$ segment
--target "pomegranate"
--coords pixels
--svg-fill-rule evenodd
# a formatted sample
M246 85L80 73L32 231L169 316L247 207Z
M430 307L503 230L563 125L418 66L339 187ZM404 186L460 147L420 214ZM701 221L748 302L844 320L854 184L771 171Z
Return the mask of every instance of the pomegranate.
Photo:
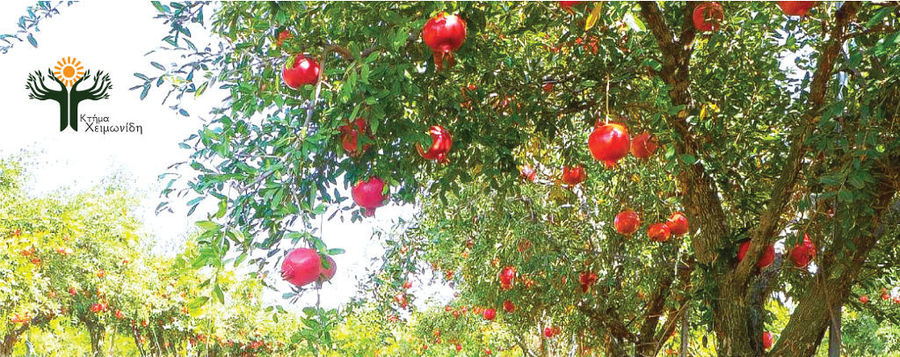
M412 287L412 286L411 282L407 281L405 281L402 286L404 290L405 289L408 289Z
M816 248L810 237L807 233L803 234L802 242L795 245L790 253L790 257L795 267L800 268L806 268L810 262L816 258Z
M320 272L319 276L317 280L320 284L331 280L331 278L335 275L336 271L336 263L332 257L328 256L326 258L329 268L320 267Z
M428 132L431 136L432 140L432 144L427 152L424 151L419 143L416 143L417 150L422 157L428 160L436 160L441 163L445 163L449 161L447 155L452 147L452 139L448 130L440 126L432 126Z
M77 295L77 290L73 287L69 287L68 290L69 294L73 296Z
M611 168L615 167L617 161L627 155L630 149L630 139L626 128L622 125L612 123L599 126L590 134L588 141L588 145L593 158L603 162L607 168Z
M575 5L579 4L580 3L584 1L558 1L560 7L567 10L571 10L571 8Z
M462 350L462 346L458 343L456 343L455 346L456 351L459 352Z
M281 273L282 277L288 282L297 286L303 286L315 281L319 278L322 267L321 258L316 250L308 248L297 248L288 253L282 264Z
M545 328L543 331L544 336L547 338L552 338L554 334L554 332L552 328L550 327L545 327Z
M888 300L890 299L890 295L886 292L883 292L881 296L882 300Z
M802 17L806 15L809 10L816 6L817 1L779 1L778 4L784 13L789 16L798 16Z
M650 133L645 132L634 137L631 142L631 151L632 155L639 159L648 159L655 152L658 147L656 140Z
M617 232L621 234L628 235L633 234L639 227L641 222L638 214L631 210L624 210L619 213L615 216L614 223L615 228Z
M506 312L508 313L512 313L514 312L516 307L515 306L513 302L509 300L505 300L503 303L503 307Z
M652 241L663 242L667 241L671 235L671 231L668 225L664 223L656 223L651 225L650 225L647 231L649 237Z
M696 30L700 32L718 31L721 22L724 18L724 13L721 5L716 2L706 2L696 6L693 12L693 23Z
M406 308L408 306L408 302L405 293L397 293L394 297L395 302L402 308Z
M100 304L98 303L93 303L90 308L92 312L96 313L100 313L102 310L102 308Z
M282 77L286 85L293 89L297 89L306 84L315 84L318 80L320 69L319 65L314 59L305 57L304 55L296 55L289 68L287 63L283 68L282 73Z
M494 308L489 308L484 310L482 314L483 318L489 321L493 321L496 316L496 312Z
M767 246L757 262L757 267L763 269L773 263L775 255L774 246L770 244ZM742 261L747 252L749 248L750 242L749 240L742 242L738 251L738 262Z
M573 186L577 185L582 182L586 179L586 173L581 165L577 165L572 167L564 166L562 176L562 182L569 186Z
M385 193L386 185L380 178L374 176L365 181L361 180L351 189L351 195L355 203L364 209L364 216L369 217L374 215L376 208L383 206L388 197Z
M764 349L767 350L773 346L774 340L773 336L770 331L765 331L762 336L763 344Z
M368 150L371 145L367 143L359 147L358 144L358 135L363 134L371 138L366 120L361 118L358 118L351 123L339 127L339 131L341 134L341 140L342 146L349 156L354 157L358 156Z
M900 296L896 296L898 297L894 297L893 302L895 304L900 304Z
M124 314L119 310L116 310L115 315L116 318L118 319L122 319L124 318Z
M598 280L598 276L592 272L582 272L579 277L582 292L587 293L592 285Z
M673 235L679 236L689 232L689 223L687 217L681 212L675 212L667 219L666 225L669 226L670 230Z
M859 301L863 304L867 304L869 302L869 298L868 296L864 294L859 297Z
M502 269L499 277L502 289L504 290L508 290L512 288L516 275L516 271L515 267L507 266Z
M432 50L435 64L438 71L442 70L444 61L446 61L451 68L455 63L452 53L461 47L465 40L466 34L466 23L463 19L456 15L449 15L442 12L427 21L423 28L423 39L425 44Z
M534 181L536 177L536 173L531 167L527 166L523 166L520 171L520 178L521 178L529 182L534 182Z

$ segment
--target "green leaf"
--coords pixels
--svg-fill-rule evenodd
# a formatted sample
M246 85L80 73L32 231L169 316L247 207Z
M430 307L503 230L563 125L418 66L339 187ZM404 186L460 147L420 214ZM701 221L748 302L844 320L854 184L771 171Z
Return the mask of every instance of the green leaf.
M223 304L225 303L224 294L218 283L214 286L213 292L218 301Z

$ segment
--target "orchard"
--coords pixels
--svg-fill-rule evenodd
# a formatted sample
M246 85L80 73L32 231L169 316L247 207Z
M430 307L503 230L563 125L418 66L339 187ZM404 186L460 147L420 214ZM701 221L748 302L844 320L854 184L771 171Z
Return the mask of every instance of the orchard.
M5 242L0 272L0 306L5 317L0 355L25 350L17 338L36 329L83 329L91 354L111 354L117 338L129 338L140 354L367 356L875 356L900 354L900 4L893 2L558 2L316 2L154 3L158 18L172 29L162 40L163 49L180 55L178 64L143 66L133 79L135 93L163 92L167 105L186 116L189 97L226 93L219 107L196 122L197 131L180 143L185 155L163 178L161 212L186 205L198 228L175 259L139 254L139 222L127 215L128 201L93 192L64 202L26 197L15 181L0 181L0 232ZM326 245L324 222L391 222L392 230L342 238L352 250L378 244L384 253L368 263L355 299L337 309L297 305L305 296L326 296L346 268L334 262L346 250ZM47 207L74 215L98 212L104 217L89 229L46 217ZM198 48L191 33L210 31L217 45ZM268 305L258 298L266 290L283 297L282 304ZM397 207L413 209L412 220L396 216ZM18 177L18 165L8 164L3 176Z

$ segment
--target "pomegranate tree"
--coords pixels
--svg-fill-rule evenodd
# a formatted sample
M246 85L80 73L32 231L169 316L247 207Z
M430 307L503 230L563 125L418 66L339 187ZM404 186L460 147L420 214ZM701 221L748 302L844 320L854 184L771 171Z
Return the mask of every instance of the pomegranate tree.
M435 64L438 71L442 70L444 61L451 67L456 63L453 57L453 52L460 48L465 41L466 33L466 22L457 15L449 15L443 12L428 20L423 28L423 39L425 43L432 51Z
M806 15L809 10L816 6L817 1L779 1L778 4L784 13L789 16L797 16L802 17Z
M665 242L669 239L671 235L671 231L668 225L664 223L654 223L648 227L647 233L650 240L658 242Z
M716 2L706 2L696 6L692 14L693 24L696 30L700 32L718 31L721 22L724 18L724 13L721 5Z
M607 168L611 168L616 166L616 162L628 154L630 147L630 139L626 128L622 125L613 123L599 126L590 134L588 141L588 145L593 158L604 163Z
M678 236L685 234L689 232L689 223L687 217L681 212L675 212L667 219L666 225L669 227L672 234Z
M284 279L295 286L303 286L315 281L319 278L321 272L322 266L321 258L316 250L308 248L298 248L289 252L282 263L281 274Z
M313 58L308 58L301 54L294 57L292 62L290 62L283 67L282 72L282 77L286 85L293 89L297 89L304 85L311 84L315 84L318 80L320 72L319 64Z
M364 209L364 216L370 217L374 215L376 208L383 206L388 197L385 192L386 186L384 182L379 178L374 176L365 181L361 180L351 189L351 195L355 203Z
M358 156L368 150L371 145L369 144L365 144L360 147L358 145L358 138L361 133L371 138L368 125L365 119L358 118L350 123L339 127L342 146L349 156L354 157Z
M791 260L795 267L800 268L806 268L811 261L815 259L816 255L816 248L810 237L807 233L803 233L802 241L794 246L790 254Z
M757 268L762 269L770 265L774 262L775 255L774 246L770 244L765 248L757 263ZM737 258L738 258L738 262L742 261L747 252L749 248L750 242L749 240L742 242L739 248Z
M419 154L424 158L428 160L435 160L441 163L445 163L449 161L447 155L452 147L452 139L449 131L440 126L432 126L427 133L429 133L432 139L432 143L427 152L423 150L422 146L418 143L416 143L416 147Z
M633 234L639 227L641 222L639 215L635 212L631 210L624 210L619 213L615 216L614 223L615 228L617 232L621 234L628 235Z
M561 179L563 183L569 186L573 186L577 185L582 182L586 179L586 173L581 165L576 165L571 167L569 166L564 166Z
M652 156L658 147L656 140L650 133L644 132L631 139L631 151L632 155L639 159L645 160Z

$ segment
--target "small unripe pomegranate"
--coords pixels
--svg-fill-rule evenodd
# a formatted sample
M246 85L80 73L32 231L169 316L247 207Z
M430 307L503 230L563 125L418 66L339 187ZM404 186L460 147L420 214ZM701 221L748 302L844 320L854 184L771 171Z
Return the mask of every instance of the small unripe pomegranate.
M445 59L451 68L455 63L453 56L453 52L460 48L465 41L466 33L466 23L463 19L456 15L449 15L445 13L441 13L427 21L423 28L423 39L426 45L432 50L435 64L438 71L442 70Z
M281 274L284 279L295 286L303 286L315 281L319 277L322 267L321 258L316 250L308 248L297 248L288 253L282 264Z
M296 55L292 63L286 64L283 68L282 73L282 77L286 85L293 89L297 89L306 84L315 84L318 80L320 68L318 63L314 59L306 57L302 55Z
M614 223L615 228L617 232L621 234L628 235L633 234L639 227L641 222L638 214L631 210L624 210L615 216Z

